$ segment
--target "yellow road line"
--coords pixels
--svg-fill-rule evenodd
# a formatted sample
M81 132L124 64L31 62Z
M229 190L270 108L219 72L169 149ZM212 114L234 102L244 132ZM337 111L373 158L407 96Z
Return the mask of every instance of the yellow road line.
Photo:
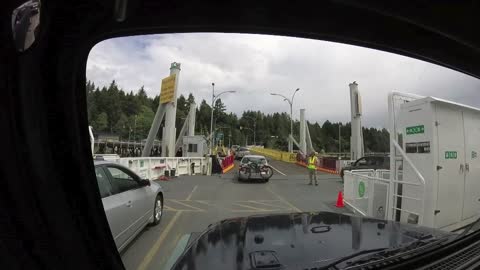
M180 204L195 210L199 211L204 212L205 210L189 205L185 203L183 203L178 200L171 200L173 199L169 200L172 201L178 204Z
M235 202L232 204L240 206L247 208L248 208L259 211L265 211L268 209L259 208L243 204Z
M189 201L191 198L196 189L197 189L198 185L195 185L195 186L192 190L188 197L187 196L186 201Z
M302 211L289 202L281 196L275 192L267 186L266 188L267 190L268 191L274 195L280 200L287 204L289 207L297 212L302 212Z
M157 240L144 258L141 263L138 267L137 270L145 270L149 265L153 258L157 253L161 246L163 242L173 227L176 221L180 216L182 212L183 211L178 211L173 217L163 231L160 236Z

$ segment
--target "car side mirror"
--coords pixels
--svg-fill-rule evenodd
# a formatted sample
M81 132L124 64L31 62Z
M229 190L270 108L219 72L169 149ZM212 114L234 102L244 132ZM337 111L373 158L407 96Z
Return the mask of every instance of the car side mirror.
M150 181L147 179L141 179L139 182L140 186L150 186Z

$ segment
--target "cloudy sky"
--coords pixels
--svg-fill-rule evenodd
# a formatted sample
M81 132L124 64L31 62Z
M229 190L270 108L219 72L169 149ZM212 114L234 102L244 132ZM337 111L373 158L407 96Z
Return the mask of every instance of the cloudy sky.
M290 96L296 88L301 88L294 100L294 117L298 118L300 108L305 108L308 120L322 123L326 120L349 122L350 112L348 84L354 81L358 83L363 103L363 122L365 126L386 127L387 111L387 96L390 91L408 92L421 95L438 97L474 106L480 107L480 80L468 76L455 71L417 60L380 51L330 42L278 36L235 34L194 33L196 34L178 34L139 36L111 39L97 44L90 53L87 66L87 79L94 81L97 86L107 85L114 79L123 90L137 90L143 85L150 96L158 95L162 78L169 76L170 62L181 62L181 69L178 94L188 95L191 91L199 104L202 99L211 100L211 83L215 81L216 91L235 90L236 94L226 94L221 97L229 110L239 114L245 110L258 110L266 112L276 112L289 111L288 104L279 97L271 96L271 91Z

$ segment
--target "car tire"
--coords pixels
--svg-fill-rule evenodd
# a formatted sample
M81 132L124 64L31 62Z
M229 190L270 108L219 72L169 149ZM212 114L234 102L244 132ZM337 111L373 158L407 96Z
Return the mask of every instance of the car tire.
M159 224L163 215L163 199L161 195L159 193L156 197L154 205L153 214L153 221L151 224L152 226L157 225Z

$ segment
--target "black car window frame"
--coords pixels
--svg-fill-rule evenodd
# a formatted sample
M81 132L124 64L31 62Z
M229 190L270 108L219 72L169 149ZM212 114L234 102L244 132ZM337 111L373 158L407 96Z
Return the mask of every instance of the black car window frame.
M140 179L136 174L129 170L120 166L119 166L112 164L107 164L103 166L106 173L108 174L109 178L112 188L112 193L113 195L118 194L132 190L133 190L144 187L140 185ZM136 183L136 185L132 187L127 189L123 189L119 187L116 183L116 177L115 179L108 168L112 168L117 169L121 171L131 177Z

